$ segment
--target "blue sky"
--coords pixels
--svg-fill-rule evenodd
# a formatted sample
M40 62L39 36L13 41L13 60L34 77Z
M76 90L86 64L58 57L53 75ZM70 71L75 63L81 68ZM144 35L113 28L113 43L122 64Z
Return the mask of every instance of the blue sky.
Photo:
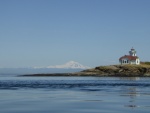
M150 0L0 0L0 67L21 67L44 66L60 64L63 64L68 61L73 60L85 65L93 67L101 65L117 64L119 57L128 53L132 46L137 50L137 54L142 61L150 61L150 51L149 53L150 45Z

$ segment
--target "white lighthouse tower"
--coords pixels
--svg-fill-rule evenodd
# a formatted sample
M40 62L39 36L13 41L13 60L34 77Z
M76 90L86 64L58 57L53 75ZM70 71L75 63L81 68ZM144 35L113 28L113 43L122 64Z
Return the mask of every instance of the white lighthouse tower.
M130 56L136 56L136 52L134 48L132 47L131 51L129 51Z

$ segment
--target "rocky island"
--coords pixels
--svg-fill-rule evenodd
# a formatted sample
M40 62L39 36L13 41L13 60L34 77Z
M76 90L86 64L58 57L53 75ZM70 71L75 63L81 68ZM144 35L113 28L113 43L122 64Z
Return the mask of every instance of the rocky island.
M150 76L150 65L146 65L142 64L140 65L116 65L104 66L100 66L93 69L84 70L84 71L77 73L80 75L84 74L87 75L91 75L106 76L122 76L126 77L125 76L129 77L132 76L132 77L136 76L140 77L139 76L143 77L141 76L145 77L146 76Z
M138 65L117 65L101 66L90 69L84 70L80 72L72 73L60 73L44 74L37 74L21 75L24 76L93 76L108 77L150 77L150 65L146 64L142 64Z

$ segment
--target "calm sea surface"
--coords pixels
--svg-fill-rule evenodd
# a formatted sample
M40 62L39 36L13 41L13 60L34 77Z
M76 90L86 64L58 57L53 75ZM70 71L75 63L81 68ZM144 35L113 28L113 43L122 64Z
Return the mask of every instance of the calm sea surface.
M26 77L4 76L0 75L0 113L150 113L150 78L129 78L107 77Z

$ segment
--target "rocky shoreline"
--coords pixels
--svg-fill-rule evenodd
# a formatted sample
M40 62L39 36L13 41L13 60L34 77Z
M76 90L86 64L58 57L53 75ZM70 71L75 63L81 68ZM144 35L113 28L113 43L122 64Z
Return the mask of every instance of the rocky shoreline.
M150 65L146 65L140 64L142 65L115 65L105 66L101 66L90 69L85 70L80 72L72 73L59 73L43 74L37 74L21 75L22 76L41 76L39 77L48 76L92 76L107 77L150 77Z

